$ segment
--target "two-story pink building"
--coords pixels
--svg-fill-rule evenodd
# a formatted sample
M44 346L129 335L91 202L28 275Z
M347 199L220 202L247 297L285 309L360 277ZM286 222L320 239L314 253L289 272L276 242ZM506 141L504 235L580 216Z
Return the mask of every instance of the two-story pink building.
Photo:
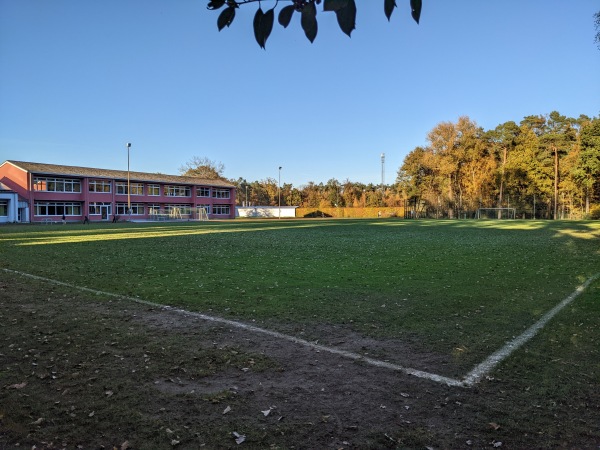
M89 221L111 221L116 217L121 220L200 219L205 217L217 219L235 219L235 186L222 180L212 180L155 173L145 173L8 160L0 165L0 181L6 190L11 190L14 196L6 195L0 199L0 213L6 212L6 216L0 216L0 222L34 222L61 221L64 215L66 221L82 221L87 217Z

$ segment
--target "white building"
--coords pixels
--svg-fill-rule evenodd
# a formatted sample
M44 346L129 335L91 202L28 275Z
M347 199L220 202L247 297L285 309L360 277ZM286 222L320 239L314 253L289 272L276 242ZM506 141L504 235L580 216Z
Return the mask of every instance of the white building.
M19 197L18 194L10 189L4 184L0 183L0 223L28 222L28 206L26 201L19 201Z
M245 218L295 218L296 216L295 211L298 206L238 206L236 209L236 217Z

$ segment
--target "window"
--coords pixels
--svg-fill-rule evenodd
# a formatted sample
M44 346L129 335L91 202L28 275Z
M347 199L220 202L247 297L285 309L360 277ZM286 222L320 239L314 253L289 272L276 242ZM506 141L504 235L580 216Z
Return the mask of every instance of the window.
M89 192L110 193L111 191L111 185L112 185L111 181L97 180L90 180L88 186L88 188Z
M131 203L131 215L144 215L145 211L144 203ZM127 215L128 213L127 208L128 210L128 203L117 203L116 208L116 214L121 215Z
M230 190L228 189L213 189L212 197L214 198L225 199L229 199L230 197Z
M34 178L34 182L33 189L35 191L46 191L47 189L47 182L45 178Z
M81 216L81 203L75 202L35 202L34 208L36 216L62 216L63 214L66 216Z
M159 214L161 210L160 204L149 204L148 206L147 204L148 210L148 214L152 215L155 214Z
M80 180L76 179L57 178L39 177L34 177L33 184L33 189L36 191L61 192L68 192L81 193L81 184Z
M143 188L144 187L143 183L130 183L131 191L131 195L144 195Z
M210 197L210 188L208 187L198 187L197 190L197 196L200 197Z
M165 205L165 213L173 217L177 217L185 215L191 215L191 205L185 204L173 204L169 205Z
M211 205L209 204L198 204L197 207L197 209L203 208L206 212L208 214L212 213L211 212Z
M230 205L213 205L213 214L216 215L230 215Z
M164 187L164 192L166 196L185 197L191 197L191 190L190 186L184 186L168 185Z
M8 201L6 200L0 200L0 217L7 217L8 215Z
M102 213L103 208L105 212L105 214L110 215L112 214L112 206L110 202L91 202L89 205L89 215L101 215Z
M143 195L143 183L138 183L130 182L130 195ZM126 182L116 182L116 193L123 195L127 194L127 188L128 186Z
M151 196L160 196L160 186L155 184L149 184L148 187L148 195Z

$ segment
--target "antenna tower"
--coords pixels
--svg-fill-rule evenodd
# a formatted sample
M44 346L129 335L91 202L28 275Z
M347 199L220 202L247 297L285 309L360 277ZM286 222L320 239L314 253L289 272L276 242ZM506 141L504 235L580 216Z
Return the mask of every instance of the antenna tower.
M381 153L381 188L382 192L384 191L385 181L385 153Z

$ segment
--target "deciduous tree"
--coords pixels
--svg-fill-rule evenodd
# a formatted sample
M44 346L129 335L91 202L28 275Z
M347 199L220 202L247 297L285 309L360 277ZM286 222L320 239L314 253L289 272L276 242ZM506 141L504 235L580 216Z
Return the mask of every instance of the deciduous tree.
M201 178L206 179L223 179L223 174L225 167L222 163L213 161L206 157L195 156L189 161L179 168L179 170L181 175Z

